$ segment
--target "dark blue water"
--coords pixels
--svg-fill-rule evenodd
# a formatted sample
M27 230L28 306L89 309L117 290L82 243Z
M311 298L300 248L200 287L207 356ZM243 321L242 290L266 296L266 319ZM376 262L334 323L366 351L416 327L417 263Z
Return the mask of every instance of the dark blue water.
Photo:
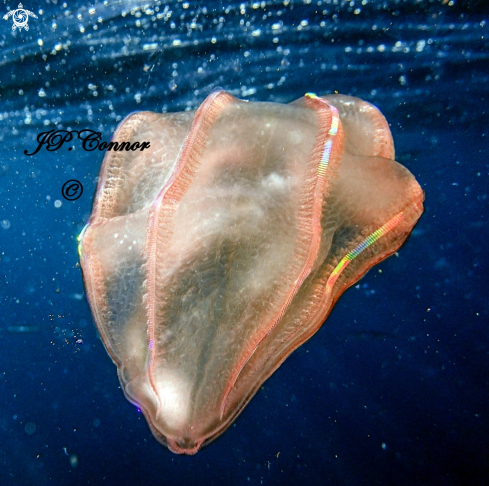
M432 0L351 1L175 2L108 2L30 2L23 5L39 17L29 19L29 31L12 31L12 18L0 22L0 429L0 485L46 484L55 485L230 485L489 485L489 394L488 213L489 174L487 110L489 9L486 1ZM409 241L397 254L373 269L340 299L324 327L284 363L223 436L193 457L177 457L155 442L141 414L124 398L113 366L96 332L85 297L75 242L87 219L103 154L86 152L79 146L27 156L40 132L52 129L101 130L107 140L118 122L132 110L173 111L195 108L217 85L240 97L253 100L288 102L308 92L338 92L362 97L378 105L392 126L398 160L412 171L426 192L426 210ZM83 182L84 195L72 203L62 197L61 188L69 178ZM17 8L16 2L2 2L2 14Z

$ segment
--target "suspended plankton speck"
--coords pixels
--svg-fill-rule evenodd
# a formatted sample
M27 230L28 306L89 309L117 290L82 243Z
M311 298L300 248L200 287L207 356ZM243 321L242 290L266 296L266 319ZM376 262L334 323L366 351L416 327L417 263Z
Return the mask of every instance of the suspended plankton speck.
M33 435L36 431L37 427L35 423L33 422L27 422L24 428L25 433L28 435Z
M76 468L78 466L78 462L79 462L78 458L76 454L73 454L69 457L69 461L72 468Z

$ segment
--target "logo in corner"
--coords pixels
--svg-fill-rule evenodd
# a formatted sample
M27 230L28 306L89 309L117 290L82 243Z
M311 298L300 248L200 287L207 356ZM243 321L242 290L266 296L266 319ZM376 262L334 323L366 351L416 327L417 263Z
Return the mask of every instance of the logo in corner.
M17 27L21 31L23 27L27 31L29 30L28 21L29 16L36 18L38 18L33 12L24 9L20 2L17 9L9 12L3 17L6 21L12 15L13 23L12 30L15 31Z

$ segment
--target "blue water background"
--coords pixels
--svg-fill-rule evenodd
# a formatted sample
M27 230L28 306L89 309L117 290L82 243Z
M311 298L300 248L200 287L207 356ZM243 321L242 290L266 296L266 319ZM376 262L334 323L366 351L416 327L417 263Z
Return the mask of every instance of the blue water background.
M155 2L24 2L39 17L29 19L29 31L12 31L12 20L0 22L0 485L126 485L353 485L444 486L489 484L489 397L488 212L489 174L487 110L489 9L486 1L373 1ZM100 130L107 141L119 121L133 110L172 111L194 109L218 85L237 96L256 101L290 102L307 92L351 94L378 105L391 125L398 160L410 169L426 192L426 211L406 245L345 293L320 331L289 358L256 395L233 426L216 441L193 457L175 456L154 440L142 415L124 398L112 363L97 334L84 293L75 240L88 218L103 153L85 152L80 145L28 157L40 132L54 128ZM69 178L83 182L84 196L72 203L62 198L61 188ZM17 8L17 2L2 2L3 11Z

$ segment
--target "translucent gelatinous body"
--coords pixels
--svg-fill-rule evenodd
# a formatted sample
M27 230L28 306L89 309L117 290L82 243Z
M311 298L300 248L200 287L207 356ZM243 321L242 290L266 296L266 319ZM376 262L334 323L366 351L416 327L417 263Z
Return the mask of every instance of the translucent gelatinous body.
M213 92L196 112L165 114L142 112L133 114L121 123L112 140L151 141L150 150L108 153L104 160L91 218L80 239L80 253L88 299L102 339L116 365L126 397L142 409L156 438L176 453L193 454L220 435L229 426L267 378L278 368L285 358L319 329L342 292L364 275L368 269L400 248L422 213L423 192L410 172L395 161L392 137L384 117L374 106L355 98L337 95L322 97L310 94L288 105L243 102L224 92Z

